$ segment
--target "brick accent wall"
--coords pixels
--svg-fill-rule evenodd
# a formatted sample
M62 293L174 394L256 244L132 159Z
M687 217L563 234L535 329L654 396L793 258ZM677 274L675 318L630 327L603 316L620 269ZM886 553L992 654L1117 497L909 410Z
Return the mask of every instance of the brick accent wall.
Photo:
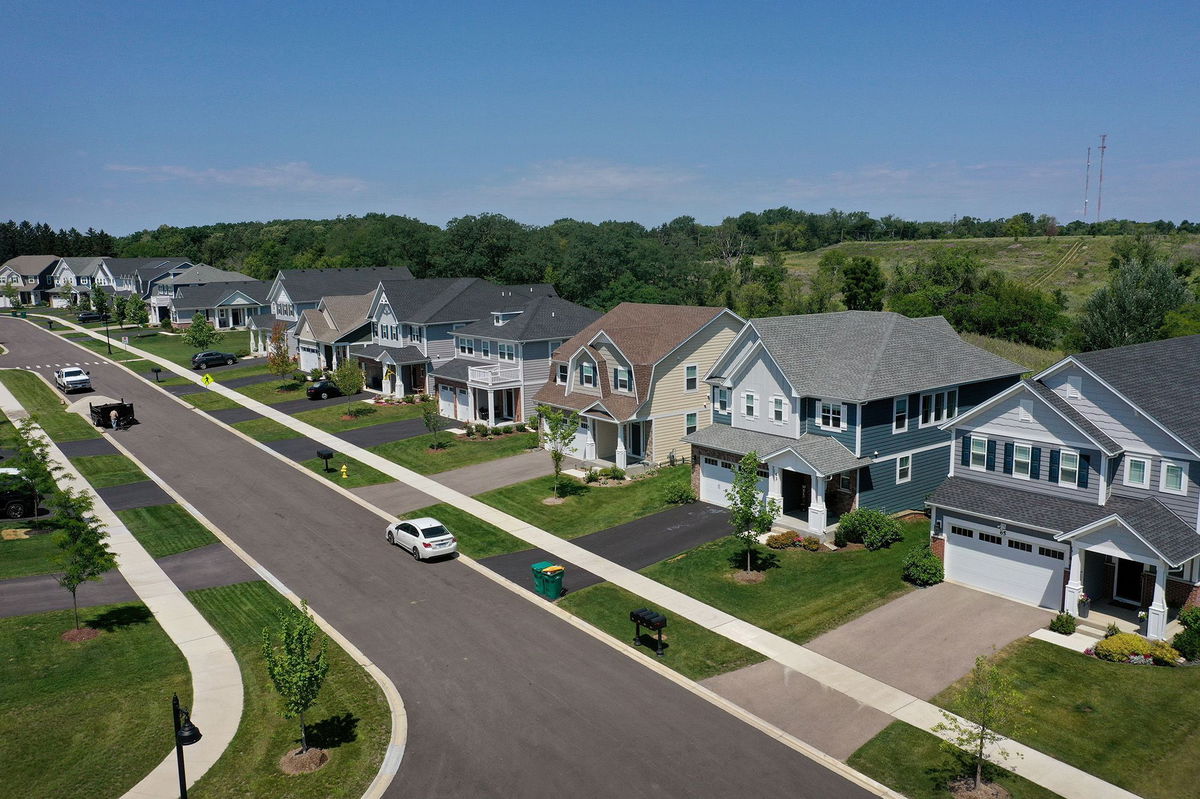
M930 545L932 551L940 560L945 561L945 550L946 542L944 538L940 537L934 537L936 538L931 538Z
M1168 577L1166 585L1166 602L1169 607L1174 608L1200 604L1200 587L1187 582L1176 580ZM1147 607L1153 602L1154 584L1154 575L1149 573L1143 573L1142 580L1141 603L1143 607Z
M696 445L691 445L691 487L697 498L700 498L700 466L702 457L710 457L727 460L740 460L740 456L736 456L730 453Z

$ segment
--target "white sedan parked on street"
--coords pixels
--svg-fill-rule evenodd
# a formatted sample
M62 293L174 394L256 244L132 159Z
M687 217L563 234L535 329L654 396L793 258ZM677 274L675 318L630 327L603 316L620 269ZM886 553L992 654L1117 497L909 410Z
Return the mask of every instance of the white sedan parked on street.
M457 552L457 543L455 537L436 519L425 517L393 523L386 528L386 538L388 543L400 546L409 552L417 560L453 555Z

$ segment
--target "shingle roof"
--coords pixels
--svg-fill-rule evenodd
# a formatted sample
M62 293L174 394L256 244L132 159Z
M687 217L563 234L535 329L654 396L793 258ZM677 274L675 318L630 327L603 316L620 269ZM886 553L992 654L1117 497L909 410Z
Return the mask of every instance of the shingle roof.
M318 341L331 342L341 340L359 330L369 323L368 314L373 298L373 292L359 295L339 296L327 296L323 298L318 309L308 309L303 312L302 317L308 324L308 333Z
M361 294L375 289L381 281L410 280L414 277L408 267L364 267L358 268L298 269L282 270L277 274L293 303L315 302L327 295L348 295Z
M1102 506L1087 502L1040 494L1013 487L987 483L956 475L946 479L927 499L928 505L975 513L1064 534L1070 533L1109 517L1116 516L1136 532L1174 567L1200 554L1200 534L1154 497L1139 500L1114 495Z
M251 315L247 317L247 327L251 327L262 330L272 331L276 322L283 323L285 331L292 328L298 323L293 320L281 319L272 314L265 313Z
M528 284L512 286L500 286L479 278L430 278L398 281L386 281L382 283L384 294L396 317L403 322L426 324L457 322L474 322L489 316L493 311L519 308L539 297L557 297L554 287L547 284Z
M105 258L104 260L113 276L137 274L143 282L151 280L177 267L193 263L189 260L182 258Z
M224 270L205 264L196 264L173 279L176 283L195 284L227 283L234 282L260 282L254 278L239 272L228 270Z
M458 358L454 358L434 366L431 371L436 376L454 380L465 381L469 378L469 370L473 367L487 366L490 364Z
M1048 403L1105 450L1105 454L1114 455L1118 453L1123 449L1119 443L1114 440L1088 419L1066 400L1042 382L1028 379L1021 382L1029 390Z
M221 282L192 286L183 286L176 289L172 304L177 308L214 308L231 296L239 292L246 295L261 305L267 304L266 295L270 285L261 281L251 280L244 282Z
M892 312L846 311L845 312L751 319L750 323L795 389L802 395L863 402L953 385L1021 374L1025 368L963 341L940 316L914 320Z
M791 451L817 470L821 476L833 475L871 463L870 457L859 458L837 440L829 436L805 433L798 438L792 438L743 429L721 424L714 424L686 436L682 439L689 443L739 455L744 455L752 451L763 459L784 451Z
M371 344L361 350L356 350L352 354L357 357L373 361L380 361L385 354L396 364L422 363L430 359L415 346L393 347Z
M59 256L49 255L22 255L9 259L0 268L8 267L18 274L27 277L38 276L59 262Z
M1148 343L1078 354L1072 357L1121 393L1161 424L1194 448L1200 449L1200 368L1200 335L1192 335Z
M99 269L100 265L104 262L104 258L94 257L65 257L59 260L68 267L75 276L93 276Z
M537 297L518 306L520 313L499 327L493 323L490 311L478 321L456 331L458 335L487 337L515 341L537 341L549 339L569 338L602 316L599 312L558 297ZM497 306L493 311L503 310Z

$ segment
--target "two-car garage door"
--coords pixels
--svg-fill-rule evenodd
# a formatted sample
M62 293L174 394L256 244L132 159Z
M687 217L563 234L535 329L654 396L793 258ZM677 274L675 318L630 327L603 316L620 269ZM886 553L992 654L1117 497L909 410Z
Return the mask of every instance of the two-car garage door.
M951 519L945 519L946 531L945 568L947 579L1035 605L1056 609L1061 609L1065 572L1068 556L1065 548L1048 542L1009 533L1002 536L998 530L987 530L957 523Z

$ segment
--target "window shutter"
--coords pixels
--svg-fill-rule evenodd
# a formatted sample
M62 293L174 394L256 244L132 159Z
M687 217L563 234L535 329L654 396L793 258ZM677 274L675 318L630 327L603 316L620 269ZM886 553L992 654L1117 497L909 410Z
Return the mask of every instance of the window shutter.
M1049 457L1048 480L1055 484L1059 478L1060 454L1060 449L1051 450Z
M996 441L990 439L987 443L986 470L994 471L996 466Z
M1090 475L1090 455L1081 453L1079 457L1079 471L1078 486L1082 488L1087 488Z
M1036 480L1040 479L1040 467L1041 449L1034 446L1031 450L1030 476L1032 480Z
M1013 474L1014 449L1015 449L1013 442L1006 442L1004 446L1003 461L1003 472L1006 474Z
M961 439L961 452L960 463L964 466L969 466L971 458L971 437L968 435L964 435Z

